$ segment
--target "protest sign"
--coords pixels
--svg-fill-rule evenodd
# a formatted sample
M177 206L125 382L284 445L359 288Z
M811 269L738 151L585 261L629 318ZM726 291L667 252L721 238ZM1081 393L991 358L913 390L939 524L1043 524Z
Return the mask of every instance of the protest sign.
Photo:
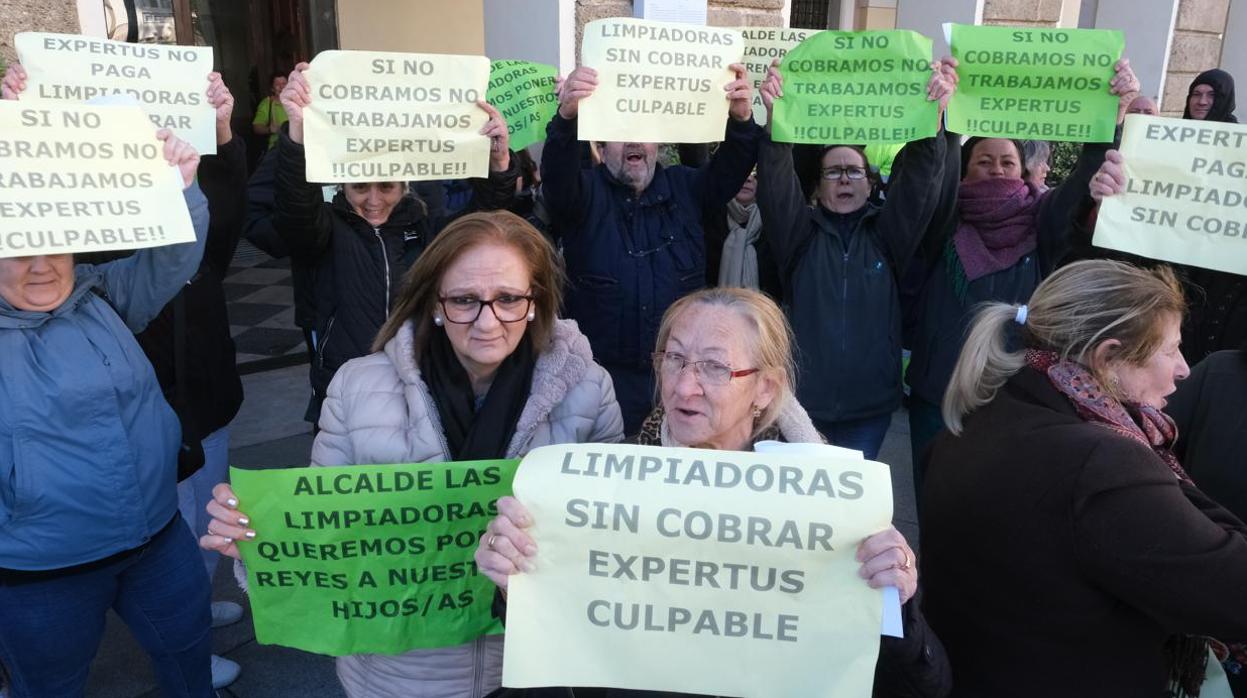
M1125 39L1120 31L1111 30L986 27L954 24L951 28L951 53L959 62L958 73L961 80L947 110L948 130L976 136L1082 142L1109 142L1113 140L1119 99L1109 91L1115 64L1121 57Z
M50 103L33 104L22 101L0 101L0 257L93 252L153 247L196 240L193 227L182 193L183 183L178 171L169 165L151 122L139 107L73 105Z
M855 553L860 540L887 528L891 517L891 484L887 466L851 457L770 454L616 445L587 444L543 447L527 454L515 479L515 494L533 516L532 535L538 547L534 570L510 577L503 686L599 686L733 696L870 696L880 637L882 595L860 579Z
M912 31L877 31L855 32L825 31L813 36L788 53L782 62L783 97L775 102L772 128L774 141L817 144L838 143L889 143L906 142L935 135L938 129L938 103L926 99L926 87L931 75L931 40Z
M475 102L486 97L490 66L488 58L472 56L332 50L319 53L306 74L311 90L311 103L304 111L304 140L307 180L318 183L437 180L488 176L490 140L479 133L489 118Z
M598 84L593 94L579 102L578 137L582 140L605 141L694 143L721 141L724 136L729 105L724 87L736 78L729 66L742 60L743 39L737 30L621 18L610 18L589 22L584 29L582 63L598 72Z
M546 127L557 111L558 101L555 91L555 80L558 71L554 66L524 61L494 61L491 65L487 96L487 101L500 111L507 124L511 149L518 151L532 144L544 140Z
M1247 125L1176 119L1139 115L1127 115L1121 146L1127 185L1124 193L1104 198L1097 218L1093 245L1157 259L1238 274L1247 274L1247 153Z
M495 585L477 570L473 558L478 541L496 512L496 499L508 493L518 460L253 470L230 469L232 486L258 537L238 542L247 566L248 589L258 641L338 656L361 653L397 654L411 649L454 646L503 629L490 613Z
M793 48L817 32L818 30L762 27L738 27L744 40L744 63L753 84L753 118L760 125L765 125L767 121L766 110L761 98L759 90L774 59L781 59Z
M216 154L215 111L207 100L208 78L213 69L213 51L211 47L177 46L126 43L75 35L24 32L16 35L14 42L20 61L28 75L27 86L20 99L24 102L60 102L83 103L100 96L121 94L135 97L157 128L168 128L203 154Z

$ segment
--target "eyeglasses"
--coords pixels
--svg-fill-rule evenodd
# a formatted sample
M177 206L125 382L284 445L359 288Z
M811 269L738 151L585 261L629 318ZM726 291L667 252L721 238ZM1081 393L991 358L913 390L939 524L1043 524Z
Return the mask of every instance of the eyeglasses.
M734 370L729 366L714 360L691 361L682 354L671 352L657 352L653 354L654 368L667 378L677 378L685 368L691 365L698 380L711 385L726 385L732 378L748 376L759 371L757 368Z
M830 167L821 169L821 178L828 180L837 180L844 176L851 180L855 181L864 179L867 174L866 169L861 167Z
M486 301L473 296L438 297L447 321L457 324L472 324L476 322L485 306L489 306L494 315L500 322L507 323L519 322L526 319L532 304L535 299L533 295L524 295L502 294L491 300Z

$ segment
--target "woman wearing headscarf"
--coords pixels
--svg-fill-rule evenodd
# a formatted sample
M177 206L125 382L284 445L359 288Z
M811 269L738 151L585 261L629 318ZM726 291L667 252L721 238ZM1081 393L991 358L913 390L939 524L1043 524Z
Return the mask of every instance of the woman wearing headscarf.
M922 492L921 453L944 425L939 408L971 320L973 307L987 301L1024 303L1042 279L1052 272L1067 251L1071 216L1080 201L1088 196L1088 183L1109 150L1111 143L1085 143L1072 173L1061 185L1041 194L1027 179L1023 144L1011 139L973 137L959 148L954 134L949 136L941 197L954 203L940 208L945 217L933 220L922 253L928 265L925 280L913 305L916 321L911 340L912 355L906 378L911 388L910 425L915 471L915 490ZM1138 82L1126 58L1118 61L1107 90L1118 96L1138 91Z

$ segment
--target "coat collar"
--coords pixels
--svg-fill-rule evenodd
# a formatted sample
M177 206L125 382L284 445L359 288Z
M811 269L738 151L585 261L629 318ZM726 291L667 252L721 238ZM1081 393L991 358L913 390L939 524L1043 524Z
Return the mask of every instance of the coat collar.
M531 437L536 428L567 396L571 389L583 381L594 363L589 341L579 330L575 321L562 319L556 321L550 345L539 354L534 368L532 384L528 401L517 423L515 435L508 449L509 454L516 454ZM403 383L426 392L428 388L420 373L414 349L414 323L409 319L384 347L384 352L394 366Z
M661 163L656 163L654 175L649 186L638 196L638 202L640 206L646 207L663 205L672 200L673 194L667 171ZM632 188L622 183L611 174L604 163L598 166L603 178L616 193L626 198L634 196Z

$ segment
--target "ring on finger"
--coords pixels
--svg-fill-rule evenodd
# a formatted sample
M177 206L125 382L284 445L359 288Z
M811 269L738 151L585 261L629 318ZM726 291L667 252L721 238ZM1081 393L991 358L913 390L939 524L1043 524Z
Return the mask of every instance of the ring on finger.
M904 559L899 569L906 571L912 568L913 560L908 551L902 550L902 552Z
M486 541L486 547L490 549L494 549L494 544L498 536L492 533Z

